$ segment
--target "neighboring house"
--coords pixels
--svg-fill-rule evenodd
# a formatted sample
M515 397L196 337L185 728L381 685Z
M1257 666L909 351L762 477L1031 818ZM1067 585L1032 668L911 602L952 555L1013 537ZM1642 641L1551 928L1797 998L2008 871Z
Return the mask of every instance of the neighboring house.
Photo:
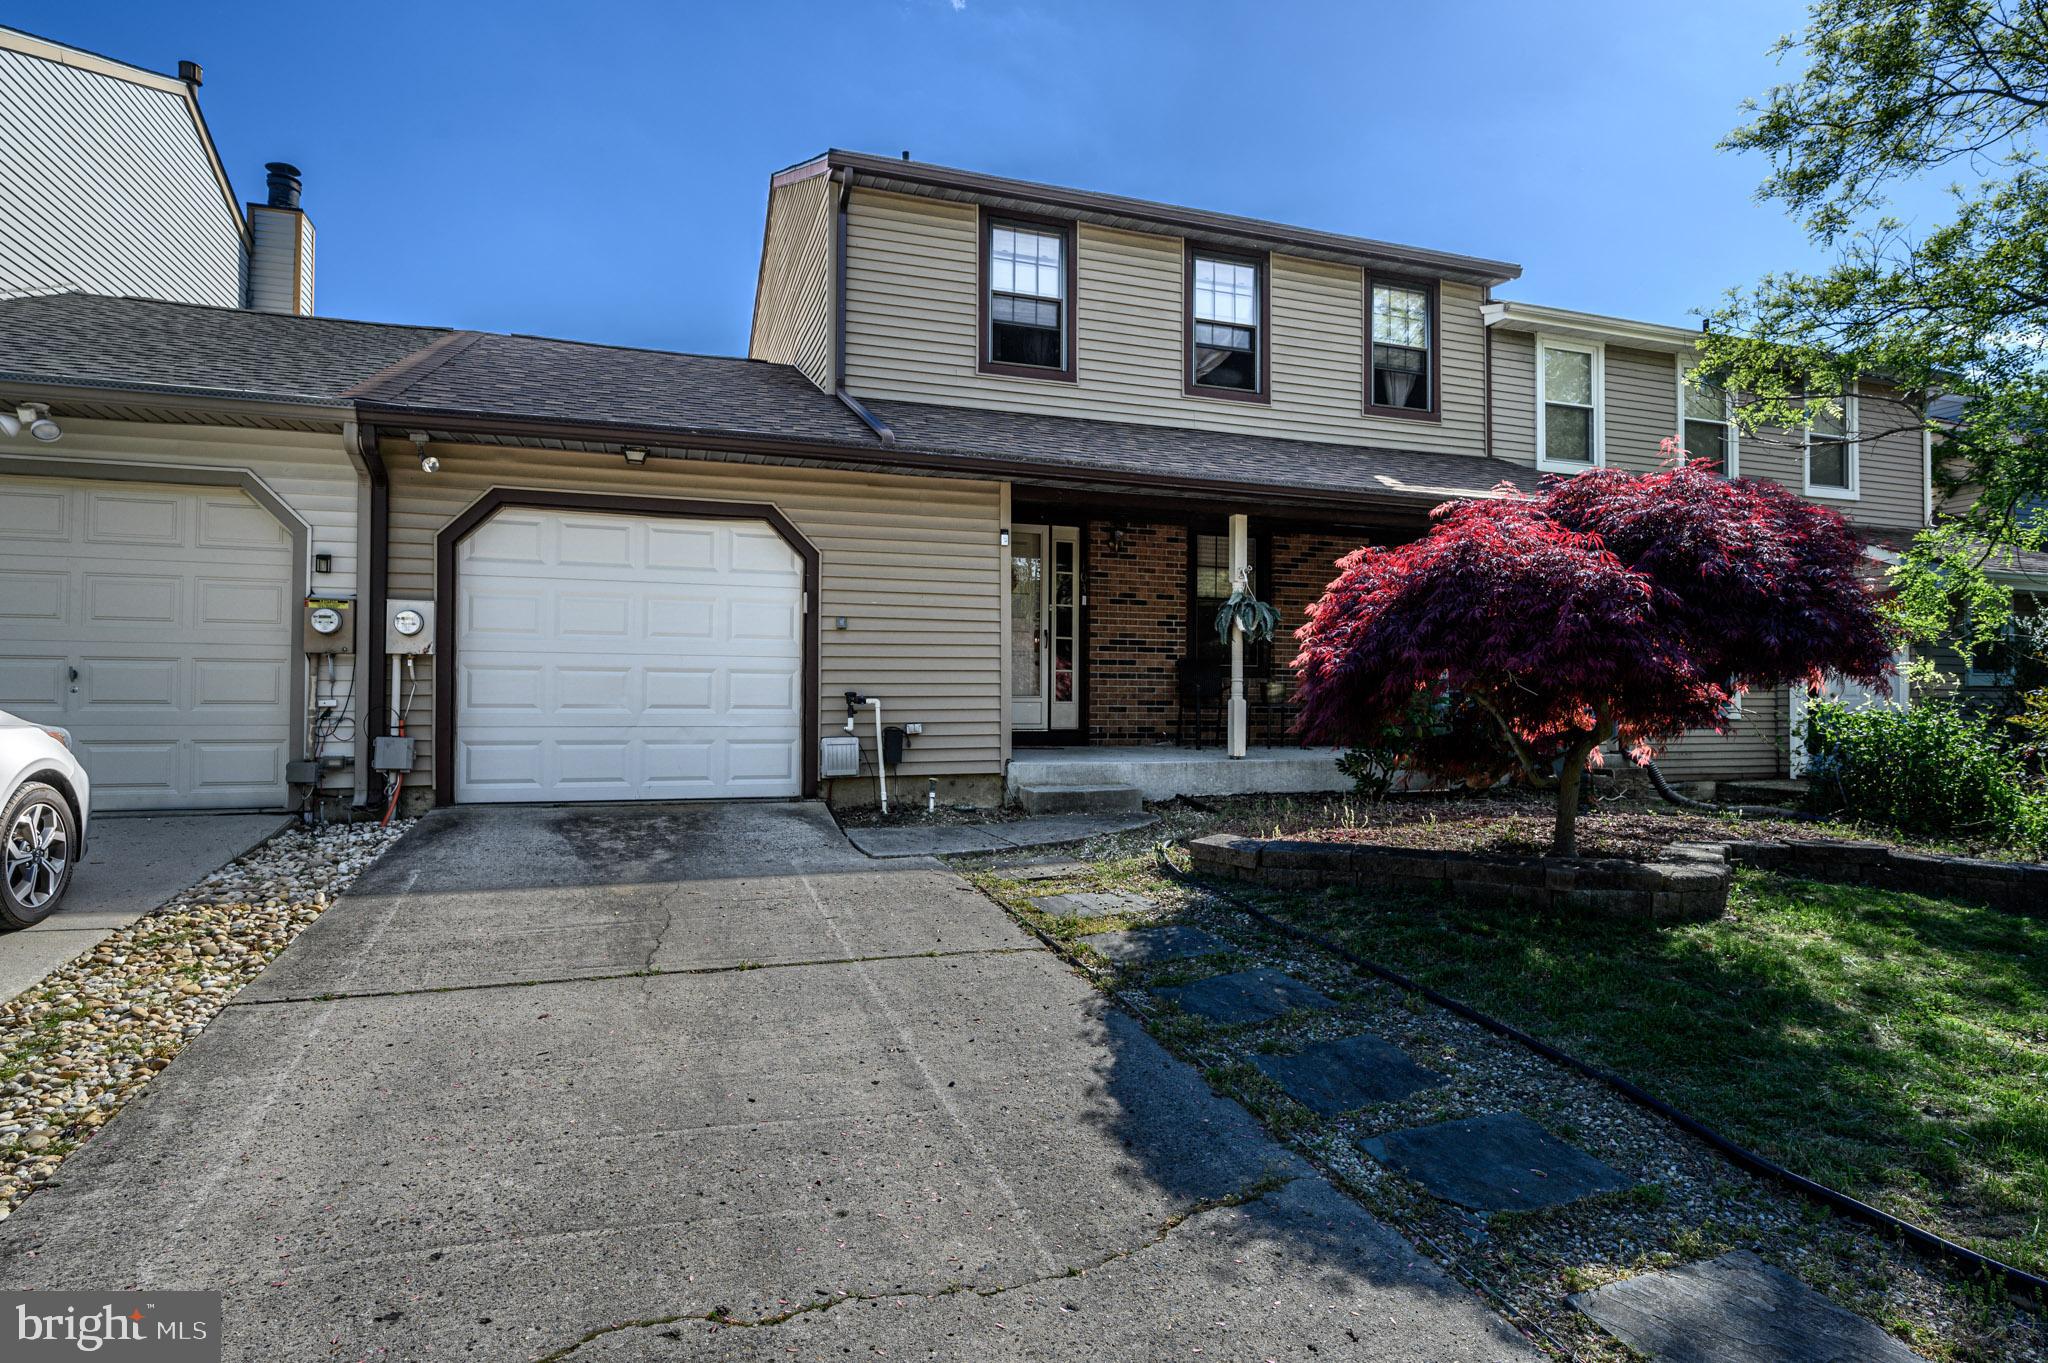
M0 26L0 218L0 297L71 291L309 314L313 311L313 228L299 205L298 171L282 162L269 165L267 202L239 205L199 106L200 66L183 61L174 77Z
M844 735L851 692L912 732L893 776L910 797L994 799L1020 769L1049 770L1080 750L1186 743L1216 755L1222 650L1211 622L1228 585L1227 517L1250 515L1256 590L1296 623L1351 548L1419 536L1442 501L1533 488L1544 472L1655 465L1664 435L1706 441L1710 414L1681 412L1690 332L1492 300L1510 263L835 151L772 177L749 360L71 295L0 302L0 399L49 402L67 433L54 447L0 438L10 572L45 591L0 623L0 708L64 700L92 760L132 764L123 799L138 806L246 800L234 758L347 756L363 789L369 736L402 729L418 748L407 782L444 802L874 794L872 712L860 709L861 776L821 775L823 740ZM1838 505L1875 539L1912 532L1925 500L1921 447L1861 437L1854 411L1845 430L1800 437L1797 456L1729 445L1730 463ZM1779 774L1786 760L1784 697L1749 697L1730 734L1688 737L1669 763L1680 776ZM335 683L270 604L328 591L356 596L356 667ZM1286 743L1289 639L1251 658L1254 742ZM173 710L135 701L150 669L193 679L187 747L147 746ZM104 685L63 679L103 633L130 652ZM1162 779L1258 785L1278 768L1197 761ZM160 557L156 585L124 597L127 564ZM428 622L409 642L384 624L404 607Z

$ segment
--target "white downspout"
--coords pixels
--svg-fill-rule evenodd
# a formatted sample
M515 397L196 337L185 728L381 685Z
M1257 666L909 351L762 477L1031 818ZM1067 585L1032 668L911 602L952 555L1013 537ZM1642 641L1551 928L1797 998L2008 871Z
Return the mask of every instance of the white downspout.
M879 698L869 698L867 702L874 712L876 743L876 764L881 812L886 815L889 811L889 807L883 727L882 703Z
M1247 756L1248 706L1245 691L1244 662L1244 632L1241 618L1233 617L1230 646L1231 689L1228 713L1228 756L1236 760ZM1248 554L1248 514L1232 514L1229 518L1229 548L1232 595L1246 590L1249 571Z

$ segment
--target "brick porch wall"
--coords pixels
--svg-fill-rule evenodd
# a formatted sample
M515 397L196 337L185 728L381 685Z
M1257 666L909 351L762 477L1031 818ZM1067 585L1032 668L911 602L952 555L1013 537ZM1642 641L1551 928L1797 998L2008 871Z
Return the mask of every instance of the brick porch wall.
M1291 532L1276 536L1271 553L1271 583L1263 584L1261 594L1279 610L1280 620L1274 643L1275 664L1283 666L1293 657L1297 647L1292 634L1305 622L1307 608L1320 598L1328 583L1336 577L1336 560L1360 547L1365 541L1361 536L1311 532Z
M1089 741L1109 745L1133 745L1174 741L1178 711L1176 663L1188 651L1188 533L1185 524L1123 524L1121 548L1116 546L1116 525L1096 521L1089 529L1087 730ZM1274 536L1270 550L1271 582L1259 584L1260 593L1280 610L1281 623L1272 649L1281 665L1294 655L1292 634L1335 573L1334 560L1358 547L1359 537L1317 532L1283 532ZM1277 727L1262 723L1258 741L1277 740Z
M1177 709L1175 665L1186 649L1188 538L1185 524L1133 524L1119 526L1097 521L1088 528L1088 574L1087 726L1089 741L1115 746L1173 741Z

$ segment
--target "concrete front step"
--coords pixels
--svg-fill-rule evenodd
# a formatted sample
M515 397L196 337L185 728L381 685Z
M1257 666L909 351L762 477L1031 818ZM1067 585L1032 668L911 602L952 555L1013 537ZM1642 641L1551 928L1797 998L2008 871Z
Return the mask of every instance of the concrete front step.
M1144 794L1137 786L1110 784L1029 784L1019 786L1017 792L1020 805L1029 814L1066 814L1075 813L1098 814L1136 812L1142 810Z

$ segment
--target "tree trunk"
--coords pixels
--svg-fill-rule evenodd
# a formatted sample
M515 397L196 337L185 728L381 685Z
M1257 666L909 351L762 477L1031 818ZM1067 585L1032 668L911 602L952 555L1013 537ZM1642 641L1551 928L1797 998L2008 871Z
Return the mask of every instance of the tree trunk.
M1585 752L1576 750L1567 759L1559 774L1557 788L1557 809L1553 840L1549 855L1556 857L1577 857L1577 850L1575 825L1585 771Z

